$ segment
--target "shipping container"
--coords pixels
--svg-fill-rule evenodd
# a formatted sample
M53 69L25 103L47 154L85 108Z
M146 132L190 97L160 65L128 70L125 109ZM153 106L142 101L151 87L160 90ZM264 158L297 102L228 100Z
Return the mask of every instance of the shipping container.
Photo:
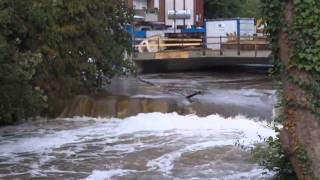
M239 35L241 39L251 37L256 34L255 20L253 19L241 18L237 18L235 19L226 19L208 20L205 22L206 30L206 37L207 47L211 49L220 49L220 40L222 43L228 41L227 35L232 36L238 37ZM223 38L218 38L221 37Z

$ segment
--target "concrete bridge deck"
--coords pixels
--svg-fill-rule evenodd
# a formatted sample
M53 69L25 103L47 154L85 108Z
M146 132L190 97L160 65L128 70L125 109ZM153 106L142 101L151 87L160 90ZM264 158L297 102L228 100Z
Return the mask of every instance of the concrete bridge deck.
M250 51L240 51L240 53L236 50L225 50L221 52L219 51L208 50L188 51L180 50L182 51L167 51L155 53L139 53L134 56L133 60L142 72L153 72L176 71L185 71L192 70L209 69L214 67L225 66L253 65L257 65L261 66L270 67L272 66L271 57L270 59L271 51L266 50Z

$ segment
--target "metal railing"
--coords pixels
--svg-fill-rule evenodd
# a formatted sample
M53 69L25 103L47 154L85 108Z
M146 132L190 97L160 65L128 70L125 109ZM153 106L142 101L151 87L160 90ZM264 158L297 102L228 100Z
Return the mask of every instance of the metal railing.
M237 56L241 56L243 52L254 52L253 57L257 57L260 50L261 51L268 51L268 42L266 36L212 36L208 37L206 36L202 36L199 38L189 38L184 36L177 38L165 38L158 36L160 37L153 37L148 40L150 44L146 44L140 43L149 39L136 38L133 39L133 50L135 58L139 53L142 53L140 49L146 48L146 51L151 50L155 53L156 52L162 52L168 50L191 50L198 51L202 52L202 56L206 56L208 52L219 52L219 56L224 56L226 52L232 53L236 53Z
M269 50L268 48L268 44L267 37L265 36L259 36L261 37L255 36L218 36L214 37L203 37L203 41L204 41L202 49L204 50L207 49L219 50L221 56L224 55L225 50L226 51L236 51L237 55L240 56L242 52L246 52L250 51L250 52L254 51L254 57L257 57L259 51L265 51ZM212 46L217 46L213 49Z

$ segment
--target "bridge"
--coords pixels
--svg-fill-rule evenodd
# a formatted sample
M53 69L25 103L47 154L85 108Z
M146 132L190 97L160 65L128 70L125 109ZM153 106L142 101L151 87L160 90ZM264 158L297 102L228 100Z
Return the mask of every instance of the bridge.
M182 50L178 51L168 51L152 53L139 53L134 55L133 58L134 63L136 64L141 72L159 72L182 71L194 70L209 69L214 67L225 66L239 66L248 65L255 66L272 67L271 51L267 50L246 51L228 50L220 51L206 50L202 50L198 50L186 51Z
M271 57L271 52L268 48L268 42L266 37L248 36L237 37L239 36L228 35L230 36L209 37L205 36L198 38L183 37L165 38L157 36L142 40L138 40L139 44L133 43L133 60L140 70L144 72L175 71L181 71L205 69L209 69L214 67L225 66L256 65L268 67L272 66Z
M235 66L252 65L268 67L272 67L271 52L268 48L268 43L265 37L225 37L204 37L204 39L192 39L188 38L168 39L160 39L161 37L152 38L145 42L133 46L134 53L132 58L136 65L139 67L140 71L147 72L172 71L181 71L205 69L222 66Z

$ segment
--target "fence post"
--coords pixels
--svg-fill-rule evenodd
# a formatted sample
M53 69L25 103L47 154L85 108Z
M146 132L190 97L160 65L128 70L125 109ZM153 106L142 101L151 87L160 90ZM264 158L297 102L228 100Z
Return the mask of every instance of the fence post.
M182 41L181 48L179 49L183 49L184 48L185 34L183 32L182 37Z
M158 52L160 52L160 35L158 38Z
M136 52L136 46L135 48L136 44L136 38L134 33L133 36L133 44L132 42L133 46L133 57L136 58L138 56Z
M237 54L240 55L240 36L238 34L237 41Z
M205 45L206 39L205 38L207 37L203 36L202 37L202 47L203 51L202 49L202 55L205 56L206 56L206 43Z
M255 49L255 57L257 57L258 50L257 47L257 41L255 41L255 36L253 36L253 38Z
M135 49L134 36L133 32L131 38L131 51L132 55L131 53L132 57L131 55L132 59L134 56L135 51L134 53Z
M220 46L220 55L223 55L222 44L222 36L220 36L220 44L219 42Z

